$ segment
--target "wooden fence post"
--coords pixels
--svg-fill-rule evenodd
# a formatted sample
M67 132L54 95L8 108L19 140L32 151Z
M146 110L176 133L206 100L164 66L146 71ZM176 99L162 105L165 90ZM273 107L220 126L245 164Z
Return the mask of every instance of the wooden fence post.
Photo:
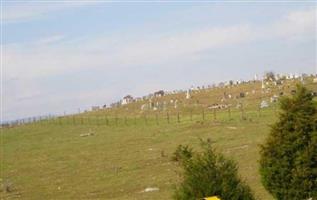
M180 116L178 111L177 116L177 122L180 123Z
M192 122L192 109L190 112L190 119Z
M203 108L202 113L202 118L204 122L205 119L205 113Z
M243 120L247 119L245 117L244 107L241 103L241 119Z

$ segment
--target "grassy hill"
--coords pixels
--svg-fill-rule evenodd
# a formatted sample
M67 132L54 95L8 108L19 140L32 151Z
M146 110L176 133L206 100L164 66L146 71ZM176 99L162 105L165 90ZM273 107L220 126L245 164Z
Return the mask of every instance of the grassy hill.
M260 181L258 170L259 149L258 145L263 142L269 132L269 125L276 121L278 110L276 103L270 103L268 108L259 109L259 105L262 100L270 101L270 97L281 92L285 95L289 95L294 88L297 81L286 81L281 88L272 85L270 90L266 93L261 93L261 82L246 83L230 87L208 89L193 93L191 99L185 99L185 93L172 94L152 99L153 102L167 102L178 99L177 109L171 104L166 106L164 110L143 110L139 108L150 100L133 103L120 107L58 118L10 128L1 128L1 135L2 144L1 151L1 189L0 194L2 199L171 199L174 185L181 181L180 170L179 166L170 159L178 144L189 144L193 146L198 146L199 138L210 138L216 148L228 157L232 158L238 162L240 176L250 185L258 199L268 200L273 199L264 189ZM207 109L208 105L216 103L221 104L232 104L230 108L215 110ZM224 92L235 97L241 92L248 93L244 98L231 98L221 102ZM316 83L312 83L312 79L308 78L305 82L307 87L316 90ZM158 187L160 191L148 192L142 191L148 187Z

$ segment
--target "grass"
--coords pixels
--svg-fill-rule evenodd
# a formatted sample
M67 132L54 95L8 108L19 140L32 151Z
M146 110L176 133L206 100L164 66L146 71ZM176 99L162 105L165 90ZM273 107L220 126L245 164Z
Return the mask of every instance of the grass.
M62 118L62 125L55 121L35 123L1 130L1 138L3 142L1 162L1 182L4 186L9 183L12 191L8 192L2 188L0 192L1 199L171 199L173 192L173 188L181 179L179 166L170 160L178 144L189 144L198 148L199 138L210 138L217 150L238 162L240 176L250 185L258 199L269 200L273 198L263 189L258 172L259 146L269 133L269 125L275 122L277 118L275 107L271 107L262 111L260 116L255 105L259 103L249 97L244 100L246 107L246 120L242 120L240 111L232 109L231 120L227 111L218 112L215 120L212 112L206 111L204 122L200 110L196 108L191 121L185 106L180 109L181 113L180 123L177 122L176 113L170 110L171 116L169 124L167 122L165 113L160 112L157 124L156 113L147 112L148 118L146 124L143 117L144 113L140 113L136 105L131 105L121 108L97 112L91 112L76 116L77 121L73 124L71 119ZM80 124L81 116L99 120L95 116L100 116L99 121ZM214 92L207 92L196 98L207 99L215 96ZM150 192L141 192L148 187L158 187L160 191ZM120 117L117 126L114 122L113 113ZM91 131L94 135L83 137L79 136ZM104 115L109 116L109 126L105 122ZM129 117L126 124L123 120L123 116ZM221 95L222 91L220 89L216 94ZM176 97L163 97L167 99Z

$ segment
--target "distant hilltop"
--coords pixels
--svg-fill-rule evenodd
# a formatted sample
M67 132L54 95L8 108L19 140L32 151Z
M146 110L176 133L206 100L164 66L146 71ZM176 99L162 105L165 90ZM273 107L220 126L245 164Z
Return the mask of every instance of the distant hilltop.
M309 77L313 78L313 82L317 84L317 74L304 74L306 73L300 74L293 73L287 74L276 74L270 71L271 72L267 72L262 76L257 75L259 74L255 74L253 80L230 80L228 81L199 86L191 86L190 88L183 90L182 89L178 90L168 91L160 90L141 97L134 97L130 94L126 95L120 100L116 102L112 103L108 106L105 104L102 106L92 106L90 111L96 111L102 109L111 108L115 108L129 104L134 102L138 102L154 98L172 94L186 93L186 99L190 98L190 93L194 91L199 91L207 89L220 88L226 87L235 86L246 83L251 83L257 81L261 81L262 85L262 89L271 84L276 86L281 85L283 81L288 80L298 80L302 81Z

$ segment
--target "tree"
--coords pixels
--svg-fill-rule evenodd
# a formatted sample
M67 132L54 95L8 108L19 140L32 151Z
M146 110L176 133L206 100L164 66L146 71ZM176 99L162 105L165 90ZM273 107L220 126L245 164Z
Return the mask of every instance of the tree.
M268 72L266 72L265 75L265 80L268 81L275 81L275 76L274 72L270 71Z
M217 154L210 144L210 142L202 142L203 152L199 153L193 153L191 157L181 156L181 163L184 170L183 181L176 189L174 196L174 199L181 200L194 200L205 197L212 196L217 196L224 200L253 200L254 198L250 188L245 183L241 181L237 174L238 169L236 164L231 160L225 159L223 155Z
M192 148L191 148L187 145L183 146L185 145L179 145L174 153L172 157L172 161L181 161L186 160L191 158L193 154L193 152Z
M279 120L271 128L271 132L267 139L265 144L261 146L260 171L263 183L266 189L277 199L299 200L312 198L317 199L317 124L316 105L313 100L311 92L301 85L298 85L296 94L291 97L284 97L280 102L281 111L279 115Z

